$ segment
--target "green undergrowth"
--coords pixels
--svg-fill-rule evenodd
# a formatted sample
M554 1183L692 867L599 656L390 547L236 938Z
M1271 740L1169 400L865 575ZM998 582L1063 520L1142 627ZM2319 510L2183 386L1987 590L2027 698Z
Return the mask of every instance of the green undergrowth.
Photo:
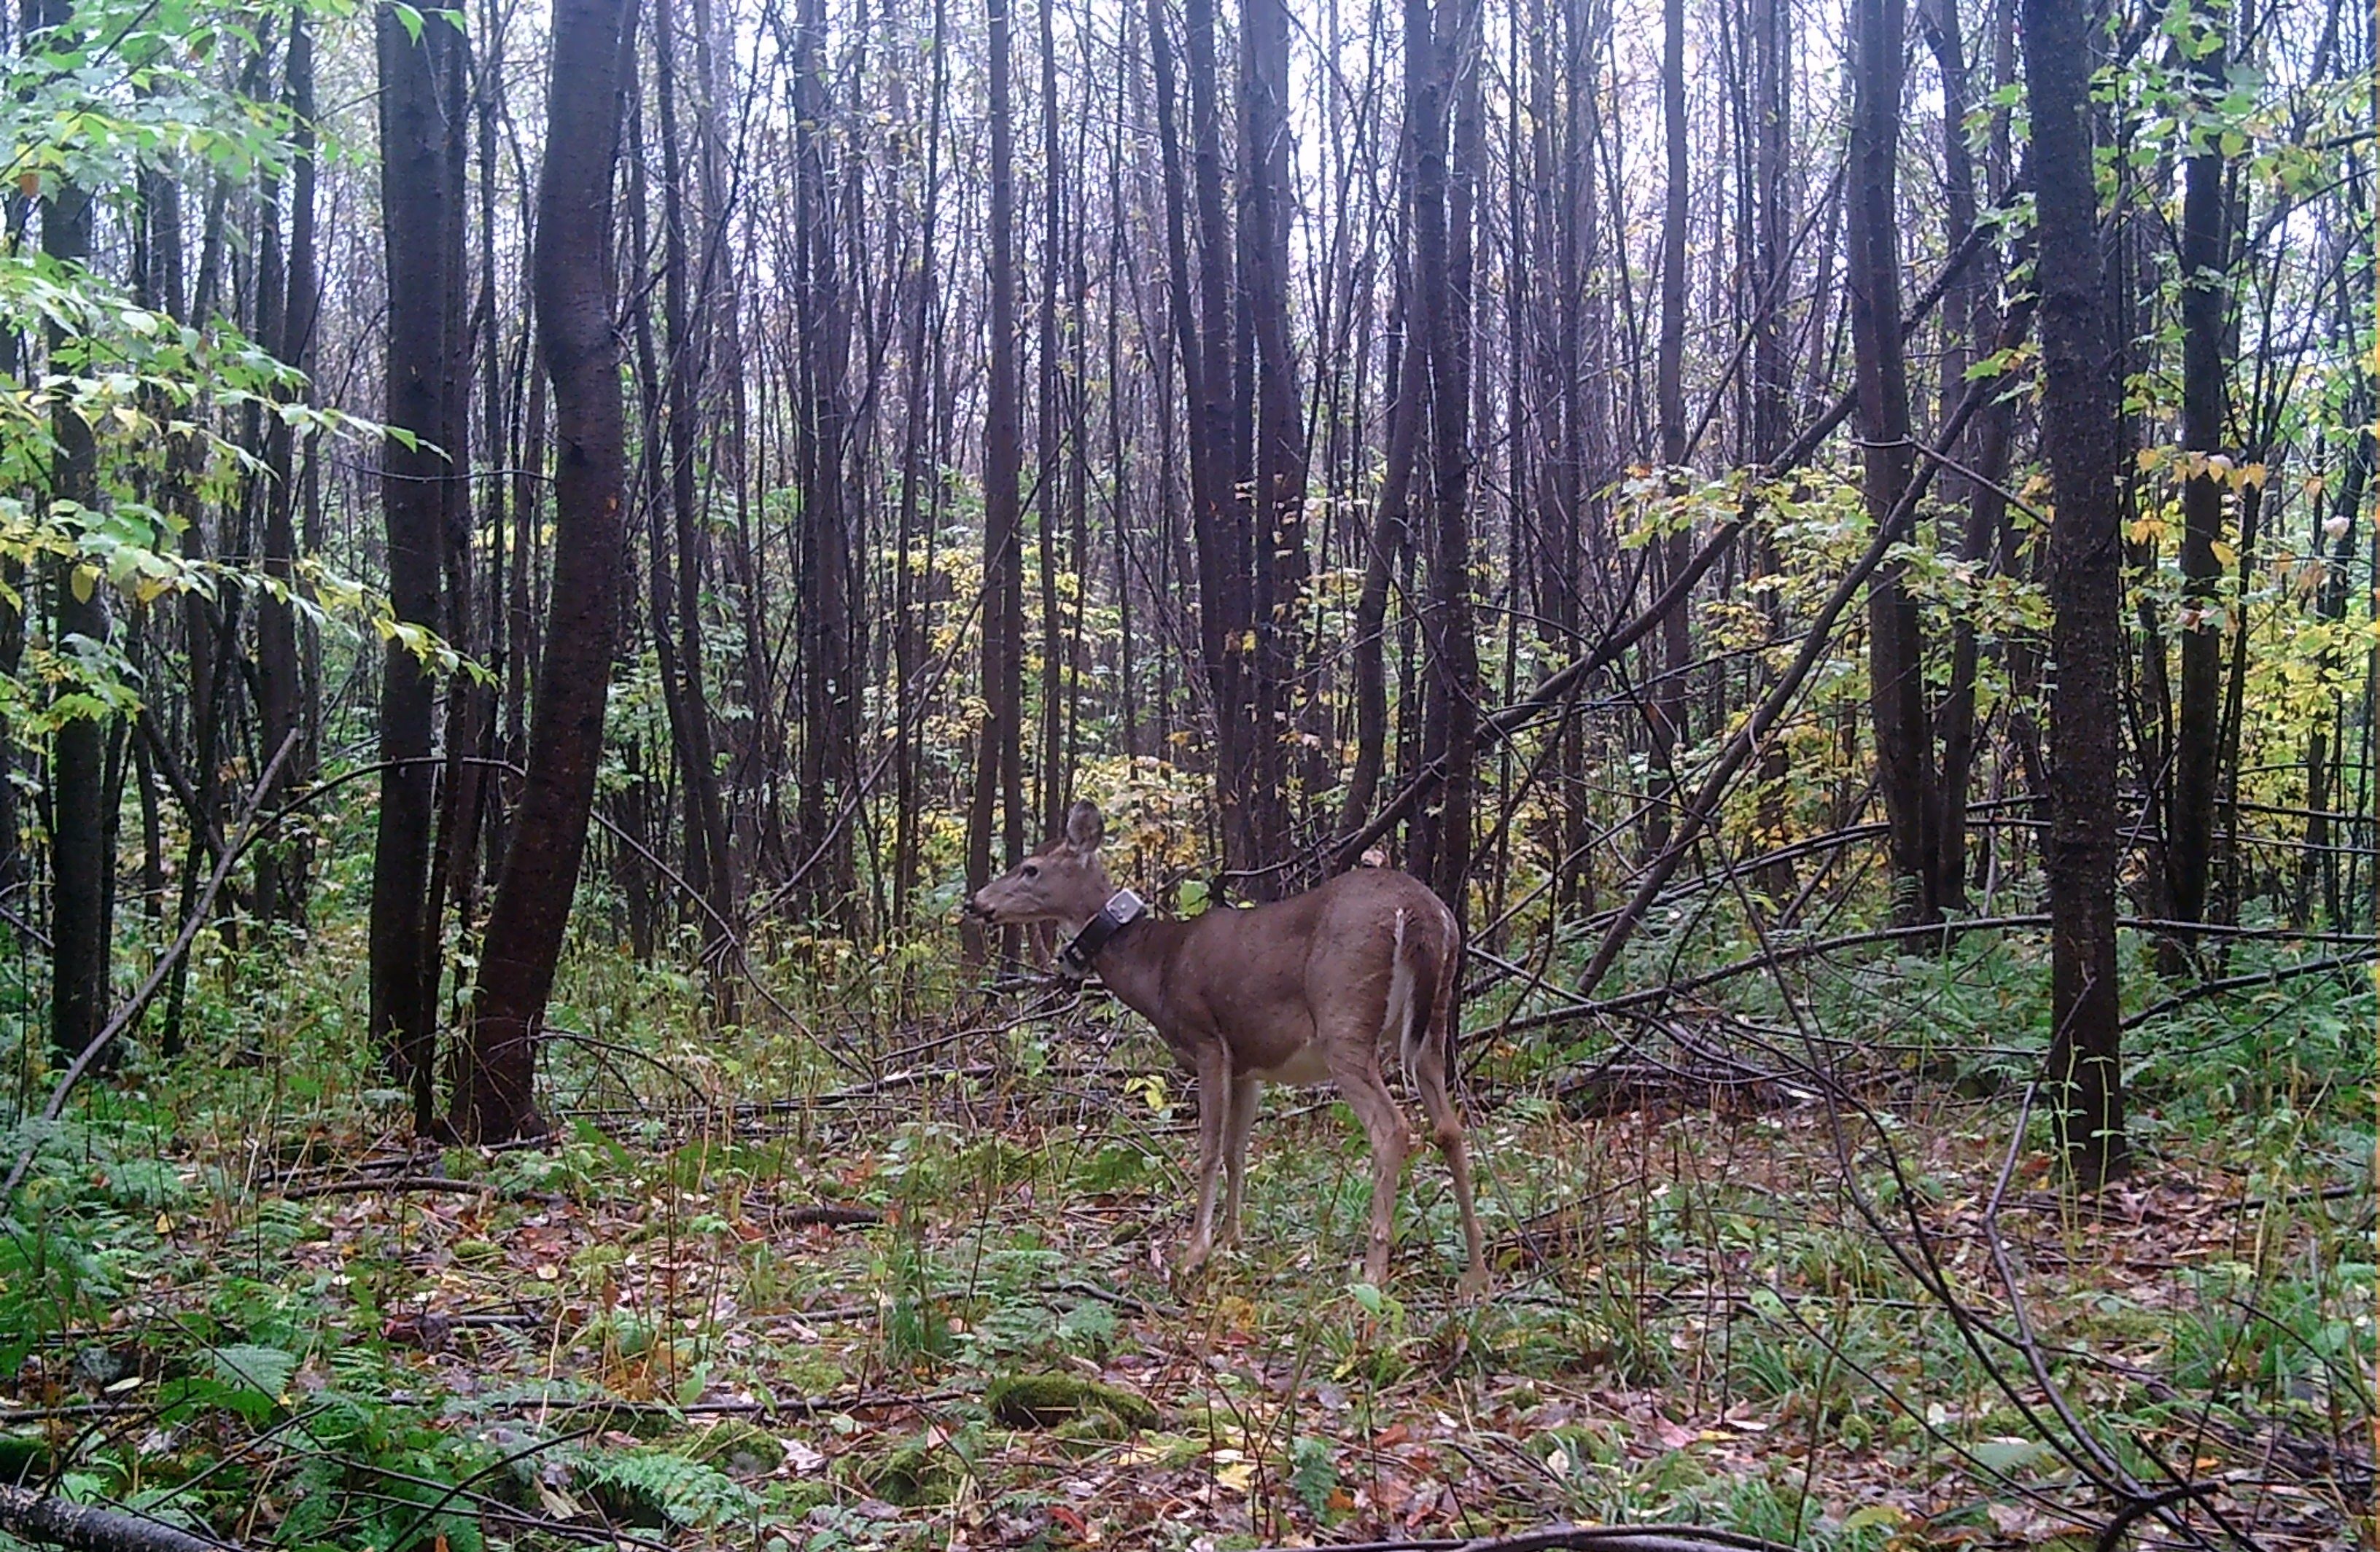
M353 1037L361 944L341 927L302 943L211 944L196 969L180 1058L142 1047L51 1128L18 1130L37 1156L0 1243L0 1468L257 1546L560 1546L595 1532L642 1546L1208 1546L1470 1534L1557 1520L1698 1522L1807 1547L2080 1542L2113 1510L2077 1469L2061 1407L2140 1481L2180 1472L2289 1546L2336 1544L2365 1511L2373 1352L2370 983L2316 975L2180 1005L2127 1035L2141 1172L2095 1205L2074 1201L2046 1164L2040 1119L2019 1124L2046 1022L2037 940L1979 932L1936 952L1839 956L1715 987L1691 1012L1508 1030L1509 989L1475 996L1464 1049L1496 1296L1458 1302L1461 1232L1443 1170L1427 1148L1409 1168L1391 1286L1356 1282L1369 1185L1358 1131L1328 1097L1274 1091L1257 1130L1242 1243L1196 1279L1169 1272L1186 1229L1195 1100L1146 1031L1094 999L955 1010L922 968L905 1004L849 1000L849 955L814 983L767 959L803 1027L746 997L737 1027L713 1027L693 979L582 946L557 995L544 1082L561 1134L541 1150L409 1152L403 1109ZM1617 1060L1684 1073L1721 1051L1750 1073L1743 1084L1597 1097L1579 1081ZM2171 995L2131 940L2133 1010ZM2278 951L2236 945L2227 976L2289 964ZM1661 963L1658 933L1624 973Z

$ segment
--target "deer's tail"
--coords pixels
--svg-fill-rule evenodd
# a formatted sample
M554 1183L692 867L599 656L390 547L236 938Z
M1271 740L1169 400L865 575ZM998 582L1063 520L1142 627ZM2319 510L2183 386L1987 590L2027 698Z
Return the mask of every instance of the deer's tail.
M1451 915L1440 905L1434 919L1424 919L1419 912L1400 907L1394 917L1392 963L1385 1025L1397 1034L1401 1061L1408 1085L1421 1085L1420 1069L1431 1064L1441 1073L1451 1054L1442 1044L1433 1052L1432 1044L1445 1040L1449 1033L1456 959L1456 935ZM1436 1063L1426 1064L1425 1058L1435 1055Z

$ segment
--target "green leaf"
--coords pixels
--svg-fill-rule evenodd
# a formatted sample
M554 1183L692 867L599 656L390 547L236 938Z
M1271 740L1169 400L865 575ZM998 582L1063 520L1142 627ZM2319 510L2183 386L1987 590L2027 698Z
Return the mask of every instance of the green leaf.
M269 1346L240 1344L204 1349L199 1358L215 1382L232 1389L245 1388L270 1398L277 1398L287 1387L298 1367L298 1357L284 1350Z

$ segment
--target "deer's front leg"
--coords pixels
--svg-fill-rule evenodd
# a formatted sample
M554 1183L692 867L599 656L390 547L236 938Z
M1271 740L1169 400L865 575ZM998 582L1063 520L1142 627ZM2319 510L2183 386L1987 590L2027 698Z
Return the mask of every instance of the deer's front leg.
M1213 1247L1219 1175L1224 1154L1225 1136L1232 1106L1232 1083L1228 1055L1218 1042L1200 1046L1195 1059L1198 1105L1197 1194L1193 1232L1180 1266L1184 1272L1197 1268L1210 1256Z

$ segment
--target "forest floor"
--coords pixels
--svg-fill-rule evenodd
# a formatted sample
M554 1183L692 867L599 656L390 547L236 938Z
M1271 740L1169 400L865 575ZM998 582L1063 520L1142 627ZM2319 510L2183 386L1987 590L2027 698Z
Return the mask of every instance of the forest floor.
M559 1039L550 1089L563 1134L551 1149L411 1151L394 1095L323 1079L304 993L261 993L249 1031L144 1087L107 1091L51 1146L0 1287L17 1381L5 1445L18 1470L258 1546L1236 1546L1470 1538L1547 1522L1690 1521L1804 1547L2091 1545L2130 1484L2264 1547L2338 1546L2369 1526L2374 1328L2368 1076L2369 986L2280 995L2220 1061L2178 1047L2202 1089L2159 1101L2157 1065L2144 1067L2142 1169L2091 1205L2058 1191L2013 1089L1988 1068L1865 1056L1837 1079L1783 1073L1756 1020L1685 1012L1569 1049L1476 1037L1470 1104L1497 1289L1475 1305L1455 1299L1460 1232L1435 1154L1410 1166L1391 1287L1356 1284L1367 1182L1360 1138L1342 1106L1276 1089L1257 1127L1243 1245L1193 1279L1167 1270L1186 1227L1192 1101L1147 1032L1094 999L918 1024L845 1017L832 1042L878 1077L835 1076L805 1041L687 1032L684 984L620 965L577 978L565 1009L594 1031ZM1719 1054L1771 1071L1712 1088L1671 1080Z

